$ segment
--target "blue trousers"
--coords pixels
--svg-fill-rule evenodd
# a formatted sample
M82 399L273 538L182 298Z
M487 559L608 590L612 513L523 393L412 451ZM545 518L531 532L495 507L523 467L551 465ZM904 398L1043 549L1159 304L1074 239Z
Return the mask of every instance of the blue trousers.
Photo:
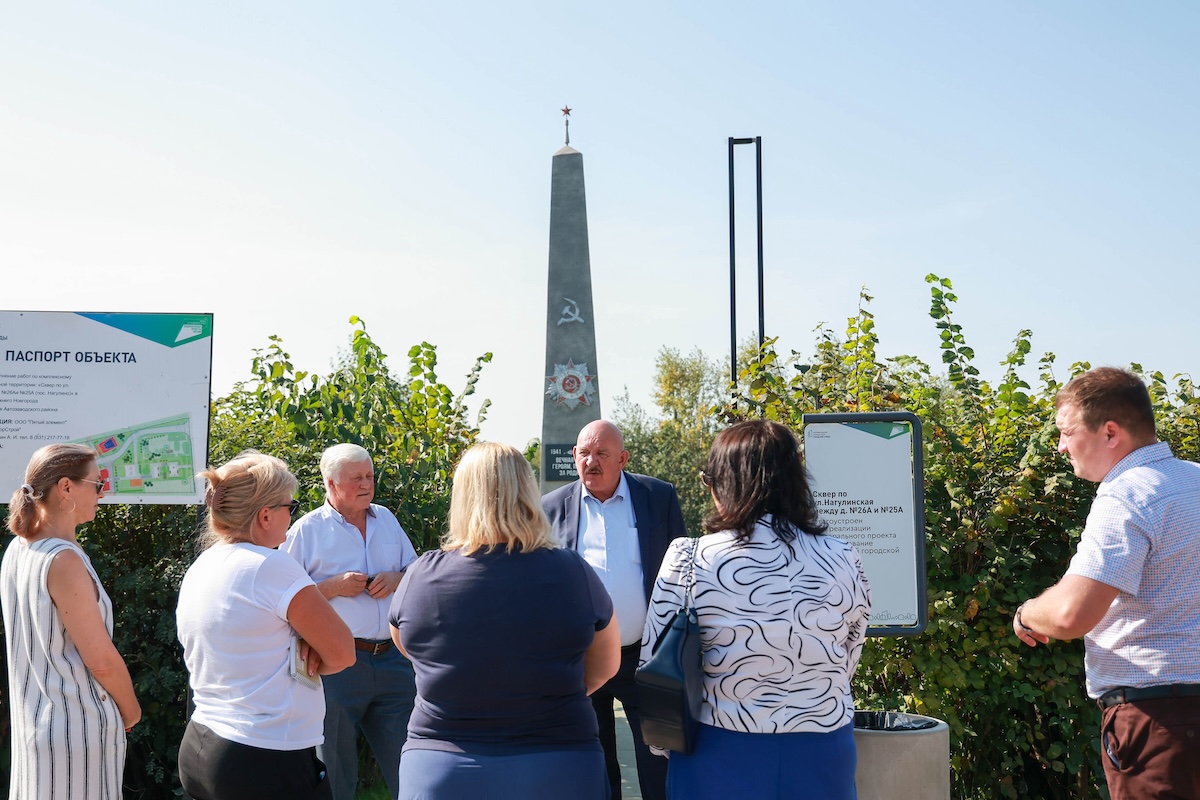
M415 702L415 678L412 665L396 648L392 647L380 655L356 650L356 663L339 673L322 677L326 703L326 715L324 725L324 744L317 748L317 754L325 764L335 800L355 800L358 780L358 737L360 732L365 736L385 779L391 797L396 799L399 789L397 777L402 748L407 737L408 720Z
M404 752L399 771L401 789L400 800L608 800L609 792L602 750L598 746L593 750L534 751L518 755L483 755L411 748Z
M668 800L727 800L733 796L761 800L856 800L855 776L856 756L852 723L830 733L794 733L772 734L735 732L701 724L693 754L687 755L671 752L667 780Z

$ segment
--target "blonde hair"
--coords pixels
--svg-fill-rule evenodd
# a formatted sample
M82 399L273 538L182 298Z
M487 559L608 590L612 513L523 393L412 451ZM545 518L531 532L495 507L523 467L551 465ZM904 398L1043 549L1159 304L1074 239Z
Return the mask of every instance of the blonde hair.
M44 446L35 452L26 468L23 484L12 494L6 526L10 532L23 538L29 538L37 534L46 521L50 513L47 500L48 494L63 477L76 481L86 481L91 466L96 459L96 451L87 445L58 443Z
M442 544L442 550L460 550L465 556L485 548L488 553L504 544L510 553L517 549L525 553L544 548L555 548L559 546L552 534L550 524L543 510L531 467L519 451L508 445L497 443L482 443L472 447L464 454L454 474L447 535Z
M201 547L206 548L220 542L241 541L247 539L257 512L286 494L290 498L298 488L298 481L281 459L248 449L221 467L207 470L198 475L208 483L205 499L207 508L206 525L200 536Z

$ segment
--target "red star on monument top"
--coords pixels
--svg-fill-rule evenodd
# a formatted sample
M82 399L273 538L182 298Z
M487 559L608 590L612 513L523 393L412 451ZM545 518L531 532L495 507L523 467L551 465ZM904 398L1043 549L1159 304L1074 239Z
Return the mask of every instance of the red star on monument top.
M568 106L564 106L562 110L563 115L565 116L569 116L572 109Z

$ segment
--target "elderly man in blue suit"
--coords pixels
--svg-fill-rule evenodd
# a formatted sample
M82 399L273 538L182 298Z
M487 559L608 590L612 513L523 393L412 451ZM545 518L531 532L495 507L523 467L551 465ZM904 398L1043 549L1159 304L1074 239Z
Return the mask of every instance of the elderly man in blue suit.
M687 535L677 492L669 482L624 471L630 455L624 448L622 432L611 422L600 420L583 427L572 452L580 479L543 496L543 506L562 545L577 550L594 568L612 597L621 637L621 664L617 675L592 695L608 772L613 800L621 798L621 776L617 753L613 700L620 700L633 734L640 787L643 800L665 800L667 760L652 754L642 739L634 674L638 664L640 643L651 591L666 550L673 539Z

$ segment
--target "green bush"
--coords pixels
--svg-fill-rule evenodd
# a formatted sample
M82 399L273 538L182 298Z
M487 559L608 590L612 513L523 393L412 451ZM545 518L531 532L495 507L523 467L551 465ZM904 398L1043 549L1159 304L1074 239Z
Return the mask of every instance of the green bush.
M929 627L920 637L869 640L855 683L858 707L910 711L945 719L951 729L951 764L956 798L1081 798L1102 796L1104 782L1097 741L1099 713L1084 691L1082 641L1056 642L1047 647L1027 648L1012 635L1011 622L1017 604L1054 584L1066 570L1096 488L1076 478L1056 449L1053 400L1062 383L1055 377L1051 353L1038 361L1039 383L1035 390L1019 375L1031 350L1031 331L1020 330L996 384L981 379L975 357L951 311L955 298L949 281L930 274L933 318L940 337L945 377L935 376L929 366L909 357L881 359L869 295L862 294L857 314L849 319L844 340L822 329L814 356L806 364L793 352L793 376L785 379L770 341L760 360L744 370L740 383L750 386L722 413L727 420L751 414L777 419L800 431L803 412L908 410L923 420ZM1160 434L1182 459L1200 457L1196 389L1188 376L1178 376L1172 389L1161 374L1133 368L1147 379L1157 406ZM1068 371L1073 375L1090 367L1078 362Z

